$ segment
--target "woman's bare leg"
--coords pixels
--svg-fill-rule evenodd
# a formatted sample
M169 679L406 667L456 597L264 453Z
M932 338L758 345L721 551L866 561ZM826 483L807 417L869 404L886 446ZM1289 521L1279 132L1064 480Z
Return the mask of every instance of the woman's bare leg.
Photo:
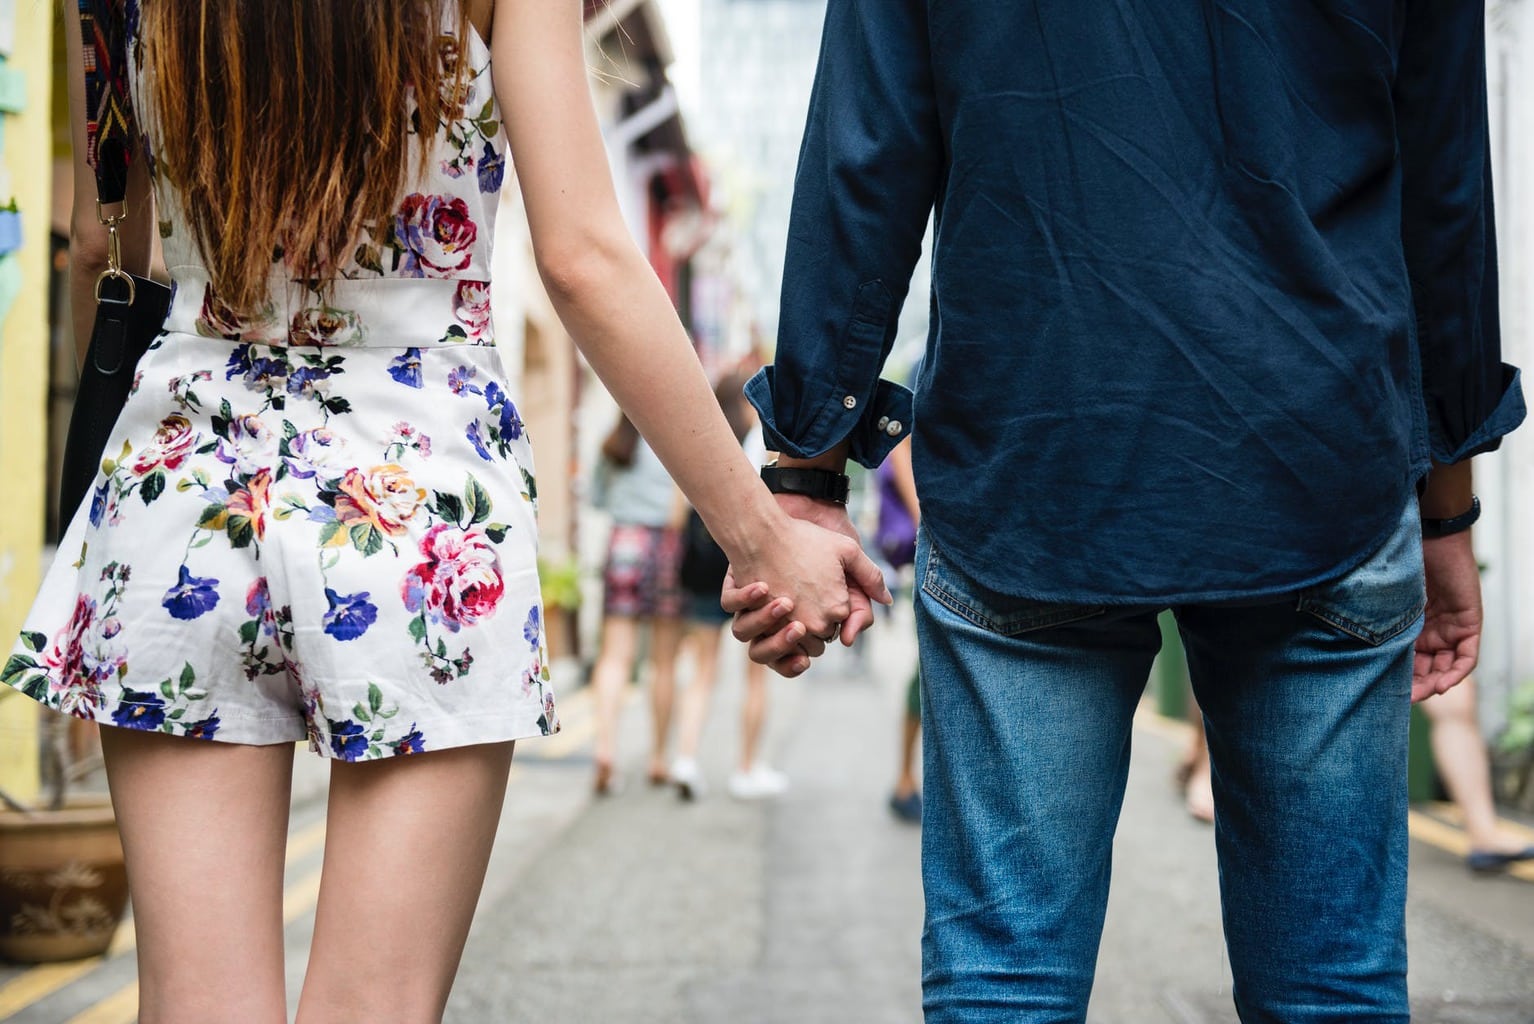
M332 769L325 856L312 947L297 1018L298 1024L355 1024L360 1021L389 1021L398 1024L439 1024L477 905L504 800L514 744L508 742L464 747L361 764L335 763Z
M179 738L121 728L102 728L103 755L126 858L136 931L140 1024L206 1024L211 1021L238 1021L242 1024L280 1024L286 1020L282 917L283 877L294 749L291 744L253 746Z
M1475 679L1468 678L1453 689L1424 701L1421 706L1431 723L1431 745L1437 770L1451 798L1460 808L1472 850L1513 854L1529 845L1520 838L1504 831L1499 824L1492 795L1488 754L1478 721Z
M594 750L597 790L604 793L610 781L615 764L618 720L624 691L631 673L637 648L638 624L634 617L609 615L603 621L600 652L593 674L595 733Z
M669 744L675 699L676 666L683 632L683 621L678 617L652 618L649 655L652 708L652 747L648 776L653 783L666 782L668 765L667 750Z
M687 638L693 647L694 663L692 675L680 699L677 750L678 760L695 760L698 755L716 681L721 629L713 625L694 624L687 629Z
M766 666L747 660L745 676L746 688L742 707L740 765L740 772L750 772L757 763L766 720L767 706L767 671Z

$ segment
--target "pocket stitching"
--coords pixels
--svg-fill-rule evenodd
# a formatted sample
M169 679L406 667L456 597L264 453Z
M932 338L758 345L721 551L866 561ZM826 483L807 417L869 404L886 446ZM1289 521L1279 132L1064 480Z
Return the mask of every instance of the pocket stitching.
M1389 641L1407 629L1425 611L1425 600L1414 603L1413 610L1403 615L1399 620L1380 630L1374 630L1334 611L1325 605L1308 597L1301 597L1298 609L1372 646L1377 647Z

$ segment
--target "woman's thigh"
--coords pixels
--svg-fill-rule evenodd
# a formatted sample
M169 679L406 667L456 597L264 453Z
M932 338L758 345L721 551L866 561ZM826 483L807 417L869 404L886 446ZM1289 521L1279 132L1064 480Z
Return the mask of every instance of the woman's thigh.
M142 1024L237 1020L254 1024L285 1021L282 927L283 873L294 749L291 744L256 746L189 739L111 727L102 729L102 744L112 796L126 857L137 939Z

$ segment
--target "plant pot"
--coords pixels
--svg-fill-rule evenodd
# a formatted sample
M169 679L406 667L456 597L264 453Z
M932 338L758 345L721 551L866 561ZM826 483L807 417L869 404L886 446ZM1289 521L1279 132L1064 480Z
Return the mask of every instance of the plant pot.
M103 954L109 946L126 908L128 893L122 847L110 802L104 795L72 798L64 809L26 814L8 810L0 811L0 957L17 962L34 963L76 959Z

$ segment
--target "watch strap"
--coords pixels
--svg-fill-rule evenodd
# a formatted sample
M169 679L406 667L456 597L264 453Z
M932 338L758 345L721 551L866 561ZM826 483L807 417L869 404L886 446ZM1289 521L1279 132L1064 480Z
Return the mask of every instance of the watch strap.
M1482 509L1478 497L1472 496L1471 508L1466 512L1450 518L1439 518L1421 517L1422 537L1429 539L1445 537L1468 530L1479 520Z
M761 468L761 477L771 493L787 493L804 495L815 499L832 501L844 505L848 502L850 491L850 480L847 475L830 470L804 467L782 467L772 464Z

